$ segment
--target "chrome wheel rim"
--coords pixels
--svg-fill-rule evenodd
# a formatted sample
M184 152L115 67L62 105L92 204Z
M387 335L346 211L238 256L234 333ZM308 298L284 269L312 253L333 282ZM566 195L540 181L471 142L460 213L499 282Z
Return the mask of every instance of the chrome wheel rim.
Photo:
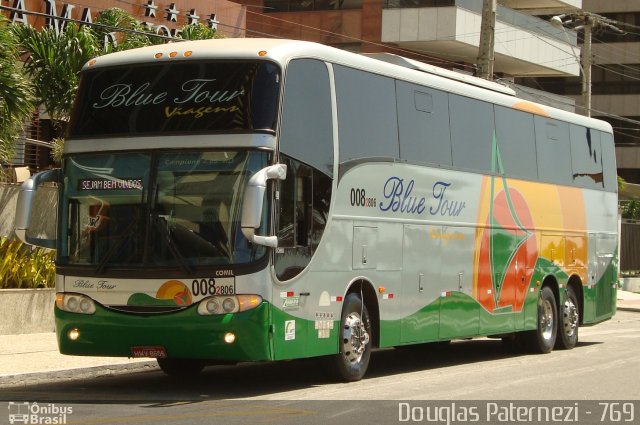
M572 337L574 336L578 326L579 315L578 312L577 307L571 298L567 298L563 306L563 326L566 337Z
M549 340L553 337L554 322L554 318L553 307L552 303L548 300L543 300L542 302L540 314L540 328L542 336L545 340Z
M343 332L343 352L347 360L351 363L356 363L360 362L368 344L369 344L369 334L359 314L355 312L352 312L346 317Z

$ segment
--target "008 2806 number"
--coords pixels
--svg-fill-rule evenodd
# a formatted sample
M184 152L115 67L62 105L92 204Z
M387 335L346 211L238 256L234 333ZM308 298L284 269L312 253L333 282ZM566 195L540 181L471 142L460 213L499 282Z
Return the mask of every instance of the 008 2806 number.
M223 285L217 284L215 278L210 278L208 279L194 279L192 282L192 292L194 296L205 295L203 296L222 295L235 295L235 284L225 284Z
M376 207L376 197L367 197L366 193L364 188L352 188L350 191L350 202L351 206L366 207Z

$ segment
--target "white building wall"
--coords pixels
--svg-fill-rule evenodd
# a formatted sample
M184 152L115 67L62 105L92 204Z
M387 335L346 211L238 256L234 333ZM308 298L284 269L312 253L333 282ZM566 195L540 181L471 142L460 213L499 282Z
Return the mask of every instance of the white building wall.
M481 15L461 8L453 7L433 7L429 8L415 8L383 9L381 42L398 43L421 43L423 51L429 52L429 42L451 43L446 47L454 57L457 49L461 49L460 56L465 55L465 59L474 62L474 57L468 53L471 46L476 53L480 40ZM496 30L495 53L515 60L529 63L533 67L542 67L552 69L560 73L577 76L580 70L577 58L580 53L579 49L557 40L497 21ZM505 72L509 73L508 69L502 71L496 68L496 72Z

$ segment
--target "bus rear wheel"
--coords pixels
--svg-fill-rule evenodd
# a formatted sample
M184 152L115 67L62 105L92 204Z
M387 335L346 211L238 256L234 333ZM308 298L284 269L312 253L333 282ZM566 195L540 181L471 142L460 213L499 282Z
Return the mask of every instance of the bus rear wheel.
M186 377L198 375L205 367L205 362L197 359L175 358L158 358L157 361L159 366L164 373L170 376L177 377Z
M560 319L558 322L558 337L556 343L556 348L567 349L571 349L576 346L578 339L578 332L580 319L579 314L579 307L577 295L573 287L569 286L567 291L565 300L559 311Z
M333 369L339 379L348 382L361 380L366 372L370 358L371 348L371 326L370 317L367 309L359 295L355 293L351 293L346 296L343 306L340 331L339 353L334 356Z
M538 310L537 329L526 333L525 338L527 346L531 352L543 354L551 352L554 347L556 340L558 328L557 321L557 305L555 296L552 290L548 286L544 286L540 291L537 309Z

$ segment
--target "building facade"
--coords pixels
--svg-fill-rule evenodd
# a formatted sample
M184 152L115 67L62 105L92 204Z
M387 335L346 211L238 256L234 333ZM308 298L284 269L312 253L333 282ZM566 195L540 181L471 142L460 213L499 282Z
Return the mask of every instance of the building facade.
M444 67L471 70L476 61L480 39L480 26L483 2L479 0L238 0L249 6L247 13L247 32L249 36L274 36L314 41L360 52L390 52ZM532 11L539 11L548 9L571 10L581 7L582 0L499 0L496 16L494 72L499 76L575 76L579 74L579 66L574 57L578 53L575 34L568 34L553 27L549 22L532 15Z

